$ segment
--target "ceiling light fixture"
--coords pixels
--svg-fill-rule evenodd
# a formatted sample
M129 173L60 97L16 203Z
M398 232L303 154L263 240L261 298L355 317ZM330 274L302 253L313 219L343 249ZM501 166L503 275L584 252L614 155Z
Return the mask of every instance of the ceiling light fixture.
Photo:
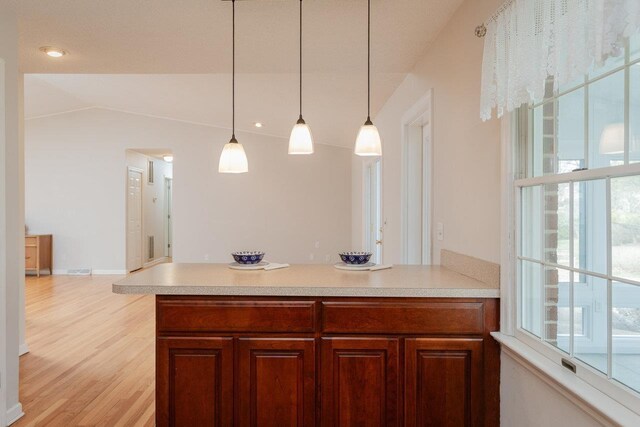
M238 143L235 136L235 0L232 0L232 136L229 142L224 147L219 160L219 173L244 173L248 172L248 160L242 144Z
M361 156L381 156L382 154L381 139L377 128L372 122L370 118L371 78L370 66L371 46L371 1L368 0L368 74L367 79L368 95L368 114L367 119L364 124L360 129L355 144L355 154Z
M260 122L255 122L254 125L256 128L262 128L263 126L264 125Z
M40 50L49 56L55 58L59 58L67 54L65 50L49 46L45 46L40 48Z
M313 142L313 138L309 127L304 120L302 114L302 76L303 72L302 61L303 48L302 41L303 27L302 0L299 1L299 20L300 24L299 45L299 79L300 83L299 94L299 118L291 132L288 151L289 154L313 154L314 150Z
M164 155L163 158L164 161L168 163L172 163L173 161L173 156L171 155Z

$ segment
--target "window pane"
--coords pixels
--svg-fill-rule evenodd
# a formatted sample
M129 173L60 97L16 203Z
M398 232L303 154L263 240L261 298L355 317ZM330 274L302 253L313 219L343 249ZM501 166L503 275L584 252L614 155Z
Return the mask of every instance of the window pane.
M630 129L629 150L630 152L629 157L630 163L635 163L640 162L640 62L630 67L630 101L629 99L630 105L629 123ZM638 38L638 44L640 44L640 38Z
M613 283L612 295L613 299L612 320L613 337L612 342L612 374L613 378L640 392L640 287L621 283Z
M563 173L570 172L576 169L584 167L585 152L585 128L584 124L585 104L585 91L583 88L564 95L558 98L557 110L557 173Z
M621 71L597 81L589 85L589 168L605 167L620 164L624 161L624 72Z
M593 65L591 70L589 73L589 79L595 78L625 64L625 56L624 47L620 47L617 51L613 52L614 56L608 58L602 66Z
M574 288L574 306L582 309L584 323L580 325L574 325L575 330L582 328L583 336L576 335L574 339L574 357L605 373L607 372L607 336L608 332L607 323L607 280L587 275L584 283L575 283Z
M640 281L640 176L628 176L628 177L611 178L611 210L612 272L613 276Z
M542 280L541 275L543 266L539 264L521 260L520 263L520 280L521 302L520 318L521 320L521 327L535 335L541 338L541 311L542 305L541 294Z
M545 267L545 284L544 288L545 296L545 341L554 346L568 353L569 351L569 342L570 326L568 321L560 322L559 315L559 310L569 310L569 291L570 285L569 281L563 281L561 277L570 277L570 272L566 270L550 267Z
M607 240L606 183L605 179L594 180L574 183L574 267L602 274L607 274ZM576 277L576 281L584 281Z
M569 195L570 184L566 183L559 184L549 184L544 186L545 192L545 232L544 236L545 252L545 261L563 265L570 266L569 241L570 211L570 193ZM565 282L569 281L568 271L563 271L563 276L559 279Z
M640 33L633 35L630 39L630 60L632 61L640 58Z
M521 191L522 204L521 219L521 248L520 252L522 256L538 260L541 260L542 253L541 242L542 225L541 218L541 186L535 186L533 187L524 187Z

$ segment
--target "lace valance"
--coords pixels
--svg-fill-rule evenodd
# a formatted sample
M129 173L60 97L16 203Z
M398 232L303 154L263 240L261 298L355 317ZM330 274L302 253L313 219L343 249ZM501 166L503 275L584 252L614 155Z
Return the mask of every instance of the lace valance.
M542 99L546 79L551 76L556 87L566 84L586 74L593 65L601 65L609 57L623 54L625 40L640 29L640 0L511 0L504 4L486 23L481 88L481 120L489 120L495 107L497 118L523 104Z

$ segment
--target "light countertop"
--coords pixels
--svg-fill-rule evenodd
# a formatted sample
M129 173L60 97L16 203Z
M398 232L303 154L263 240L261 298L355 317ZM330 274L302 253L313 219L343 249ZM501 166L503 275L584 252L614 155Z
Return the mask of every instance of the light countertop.
M499 288L476 280L440 266L418 266L396 265L390 269L371 272L367 271L349 271L339 270L330 265L293 265L288 268L269 271L260 270L250 271L231 270L226 264L194 264L168 263L158 265L131 275L113 284L113 292L121 294L244 296L297 296L320 297L444 297L499 298Z

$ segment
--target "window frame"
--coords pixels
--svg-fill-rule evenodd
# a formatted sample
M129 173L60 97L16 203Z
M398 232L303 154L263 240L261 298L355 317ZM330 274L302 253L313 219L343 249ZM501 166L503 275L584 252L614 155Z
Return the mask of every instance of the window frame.
M617 282L640 287L640 281L612 276L611 207L611 180L621 177L640 175L640 163L631 163L630 142L630 75L632 66L640 66L640 57L630 61L630 48L627 42L623 64L593 77L586 76L583 82L560 91L552 97L541 102L522 107L505 119L508 123L503 126L503 138L510 146L505 153L508 161L506 187L508 204L505 208L510 216L506 238L507 253L503 260L508 260L508 271L503 275L516 287L509 290L510 298L507 305L510 316L506 331L511 333L514 337L562 367L564 358L577 366L575 375L640 416L640 391L631 388L612 377L613 333L612 329L613 283ZM549 102L559 103L557 98L584 87L586 108L584 143L585 167L589 168L589 142L588 89L591 84L621 71L625 73L624 127L625 131L624 149L624 164L590 169L582 169L564 173L534 176L533 152L534 148L532 125L534 108ZM541 208L544 214L544 186L548 184L568 184L570 189L570 232L569 243L572 249L574 245L574 183L603 179L606 184L606 212L607 272L603 275L590 270L583 262L574 267L574 250L570 251L569 266L551 262L544 258L544 240L540 242L542 254L536 259L523 257L521 251L522 240L521 227L523 222L522 188L540 186ZM543 276L540 286L541 323L540 338L522 327L522 307L521 260L533 262L543 271L546 266L570 271L569 305L570 335L566 337L570 343L568 353L546 341L544 323L545 293ZM607 374L603 373L574 356L574 342L577 337L574 333L574 286L582 283L589 285L582 277L598 277L607 281L606 299L607 337ZM583 324L583 334L588 336L590 326ZM583 318L593 315L583 308ZM580 257L585 257L585 251L580 250Z

